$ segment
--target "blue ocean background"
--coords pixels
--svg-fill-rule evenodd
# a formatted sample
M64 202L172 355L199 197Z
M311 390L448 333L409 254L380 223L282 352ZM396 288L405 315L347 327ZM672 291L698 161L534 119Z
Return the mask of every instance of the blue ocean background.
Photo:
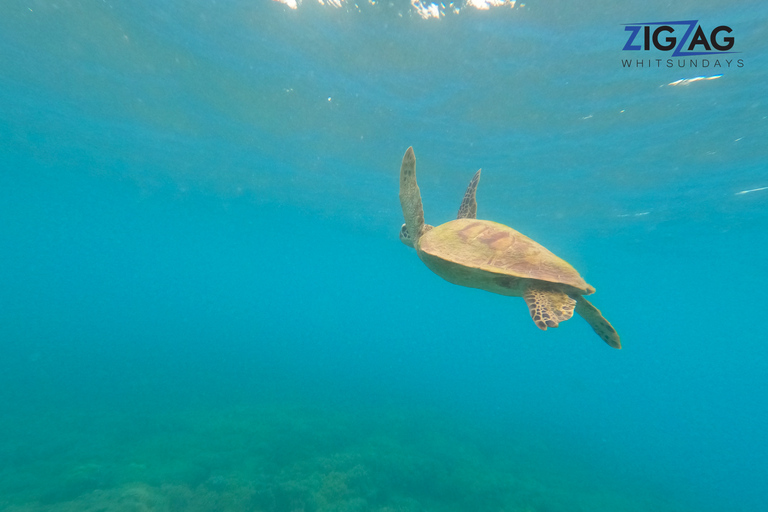
M768 235L768 3L528 1L484 10L458 3L439 8L440 18L424 19L408 1L282 3L258 0L202 1L11 0L0 8L0 511L520 511L768 511L768 338L765 333ZM427 223L439 224L454 218L468 180L482 166L478 216L513 226L574 265L598 292L590 298L622 335L623 350L610 349L579 317L543 333L534 326L523 301L451 285L430 272L397 237L403 220L398 198L400 160L408 146L414 146ZM732 27L741 68L623 68L624 24L692 19L708 30L723 24ZM702 76L719 78L670 84Z

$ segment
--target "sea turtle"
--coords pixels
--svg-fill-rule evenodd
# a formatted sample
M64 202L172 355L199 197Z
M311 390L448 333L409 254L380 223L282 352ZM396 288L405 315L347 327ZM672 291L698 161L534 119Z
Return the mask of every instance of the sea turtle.
M556 256L538 243L509 227L495 222L477 219L476 189L480 178L480 170L475 174L466 191L456 219L435 227L425 223L422 202L415 172L415 154L410 146L403 157L400 176L400 200L405 220L400 232L400 238L403 243L416 249L419 258L437 275L454 284L481 289L502 295L524 297L533 320L540 329L545 330L571 318L574 311L584 318L598 335L611 347L621 348L620 339L616 331L595 307L583 297L595 291L570 264Z

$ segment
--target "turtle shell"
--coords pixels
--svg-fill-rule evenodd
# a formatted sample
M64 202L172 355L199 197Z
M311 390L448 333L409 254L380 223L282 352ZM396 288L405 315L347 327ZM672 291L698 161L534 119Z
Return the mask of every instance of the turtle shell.
M476 269L491 273L543 281L565 285L575 288L582 294L592 294L594 290L569 263L558 257L541 245L510 227L491 221L465 218L454 220L431 229L419 239L419 250L429 256L471 269Z

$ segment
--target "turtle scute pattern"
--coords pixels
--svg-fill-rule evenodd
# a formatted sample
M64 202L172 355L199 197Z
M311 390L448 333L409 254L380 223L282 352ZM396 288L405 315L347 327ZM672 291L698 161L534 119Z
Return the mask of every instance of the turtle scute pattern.
M440 227L439 235L441 244L452 244L452 261L471 267L478 267L494 272L500 272L516 276L569 285L581 290L590 290L589 286L573 267L533 240L507 226L488 221L466 219L454 221ZM422 247L427 252L442 250L432 245L432 240L428 240Z

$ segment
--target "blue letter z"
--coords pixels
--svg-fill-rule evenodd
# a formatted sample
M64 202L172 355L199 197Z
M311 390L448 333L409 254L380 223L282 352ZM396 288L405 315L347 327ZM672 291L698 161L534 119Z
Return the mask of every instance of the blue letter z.
M625 31L631 31L632 33L628 40L623 49L624 51L629 50L641 50L641 45L632 45L637 35L642 27L640 26L625 26Z

